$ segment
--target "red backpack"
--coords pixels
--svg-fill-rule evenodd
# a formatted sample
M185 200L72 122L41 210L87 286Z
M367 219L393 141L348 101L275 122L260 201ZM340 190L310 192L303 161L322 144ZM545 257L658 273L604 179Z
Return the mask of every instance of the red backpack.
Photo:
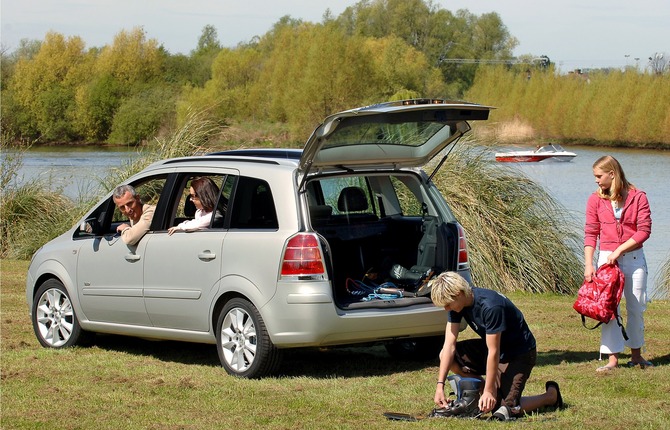
M628 340L620 315L618 313L618 306L624 289L625 277L616 262L613 264L605 264L599 267L596 272L591 281L584 281L578 292L578 296L573 306L574 309L581 315L582 323L587 329L594 329L604 323L609 323L612 319L616 319L618 324L621 328L624 338ZM586 327L586 317L599 321L594 327Z

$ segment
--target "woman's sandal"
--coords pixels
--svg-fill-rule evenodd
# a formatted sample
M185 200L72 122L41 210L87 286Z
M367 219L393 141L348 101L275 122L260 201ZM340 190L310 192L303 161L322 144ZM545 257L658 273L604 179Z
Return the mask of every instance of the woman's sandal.
M553 407L557 410L563 409L564 406L563 401L558 383L554 381L547 381L546 384L546 390L548 391L550 387L551 387L555 388L557 395L557 399Z
M643 369L649 367L655 367L654 364L649 361L645 360L638 362L630 361L627 363L628 367L635 367L639 365L641 369Z
M601 373L606 373L615 369L619 366L604 365L606 366L597 367L596 372Z

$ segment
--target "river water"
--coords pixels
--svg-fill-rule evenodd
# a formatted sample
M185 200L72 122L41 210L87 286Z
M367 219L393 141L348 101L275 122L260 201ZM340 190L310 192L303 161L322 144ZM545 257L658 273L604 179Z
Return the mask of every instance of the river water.
M584 146L570 146L565 148L578 154L571 162L544 161L537 163L504 163L505 168L519 171L543 186L564 208L575 223L577 232L581 235L587 198L596 188L591 166L596 159L607 154L614 156L622 164L628 180L647 193L652 211L652 235L644 246L649 269L649 285L652 295L657 281L657 275L661 266L670 256L670 198L667 184L670 184L670 152L650 150L599 148ZM19 178L25 180L39 176L51 183L53 189L61 189L65 195L75 199L82 195L95 195L99 186L99 179L105 177L111 168L121 168L136 156L136 151L115 149L39 148L25 153ZM495 152L515 148L499 146L485 149L493 157Z

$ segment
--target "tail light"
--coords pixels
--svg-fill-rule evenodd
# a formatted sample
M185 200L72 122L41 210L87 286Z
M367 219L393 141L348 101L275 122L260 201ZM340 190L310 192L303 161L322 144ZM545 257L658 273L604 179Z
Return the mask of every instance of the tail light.
M465 233L464 229L462 228L460 224L457 224L459 238L458 239L458 253L457 270L465 270L469 269L469 262L467 248Z
M284 250L281 271L281 276L304 276L312 278L321 277L325 275L325 266L322 252L318 237L314 234L308 233L299 233L289 239Z

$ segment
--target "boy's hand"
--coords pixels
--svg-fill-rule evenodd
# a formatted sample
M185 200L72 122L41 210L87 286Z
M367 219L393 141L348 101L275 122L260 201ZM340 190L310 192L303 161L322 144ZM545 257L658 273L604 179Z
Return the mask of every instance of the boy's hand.
M485 390L482 394L479 400L479 408L482 413L486 413L490 411L495 407L496 403L496 396L492 393Z

